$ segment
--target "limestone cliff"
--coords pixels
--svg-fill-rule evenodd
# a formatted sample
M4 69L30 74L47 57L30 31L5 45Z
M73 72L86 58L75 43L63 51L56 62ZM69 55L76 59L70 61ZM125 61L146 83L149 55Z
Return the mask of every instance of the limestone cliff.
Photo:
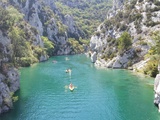
M24 17L26 21L28 21L29 24L34 27L38 30L40 36L46 36L54 43L55 47L54 54L57 55L70 54L74 54L69 43L68 45L68 39L69 37L77 39L83 35L83 33L78 27L75 23L72 16L70 15L66 15L62 14L56 6L53 0L44 0L46 1L38 0L25 0L23 1L13 0L11 5L18 6L21 12L25 15Z
M16 92L19 88L20 87L19 80L19 75L16 69L12 68L9 68L6 72L6 77L5 74L1 74L0 72L0 92L1 90L0 95L0 114L4 112L6 112L13 107L12 98L12 93ZM1 65L0 67L2 67Z
M90 50L91 61L95 63L95 65L99 67L116 68L126 68L131 69L135 71L144 72L142 73L155 77L156 75L154 86L155 95L154 102L155 105L158 106L160 112L160 74L157 74L157 69L159 57L160 53L159 52L160 34L159 36L160 30L160 6L159 8L160 2L158 1L135 0L126 2L119 0L113 0L113 8L109 12L105 21L101 24L99 26L94 34L91 38L90 43ZM124 50L120 49L121 46L119 44L121 37L126 31L130 34L132 43L129 47ZM160 67L159 65L158 70L160 72Z
M11 51L8 48L10 44L10 40L7 37L3 36L1 30L0 33L0 53L5 53L6 56L2 56L2 54L0 54L1 55L0 58L0 114L9 110L12 106L12 99L10 93L11 95L11 91L14 92L18 89L19 89L19 76L17 72L18 71L12 70L14 69L10 70L5 66L4 66L3 62L7 62L8 60L7 55L10 54ZM13 76L13 77L10 76L14 75ZM3 75L2 73L3 71Z
M159 113L160 111L160 73L158 74L157 75L155 79L154 86L155 97L154 98L154 103L159 109ZM160 72L160 64L158 67L158 71Z
M20 88L19 75L17 69L15 69L15 67L20 66L28 66L33 63L35 62L42 61L48 59L46 53L38 52L37 53L36 49L41 50L44 46L44 44L39 34L38 34L36 29L23 20L19 20L19 22L14 22L14 15L11 17L9 13L9 9L14 10L11 6L4 2L0 2L0 114L4 112L6 112L13 107L13 94ZM16 11L17 12L16 17L20 14ZM46 55L43 59L41 57L45 55ZM14 62L16 58L17 62ZM7 21L9 22L7 24L6 20Z
M96 66L102 66L114 68L126 68L131 67L131 69L137 70L141 70L146 64L150 59L145 59L145 55L147 55L150 50L151 47L155 45L155 42L152 36L155 32L159 30L160 26L160 22L159 15L160 11L158 2L153 2L144 0L138 1L140 0L126 2L122 0L117 0L119 1L114 0L113 3L113 8L109 11L107 18L97 29L95 33L91 38L90 43L90 47L91 53L95 54L94 52L96 52L96 56L94 61ZM119 51L118 44L118 40L124 31L126 31L131 35L132 41L132 45L127 49L123 51Z
M18 71L15 68L7 66L7 64L6 64L10 59L10 57L9 57L12 52L12 49L10 49L11 41L8 37L3 35L1 29L0 32L0 114L4 112L6 112L13 107L12 99L12 95L11 94L15 92L20 88L19 77Z

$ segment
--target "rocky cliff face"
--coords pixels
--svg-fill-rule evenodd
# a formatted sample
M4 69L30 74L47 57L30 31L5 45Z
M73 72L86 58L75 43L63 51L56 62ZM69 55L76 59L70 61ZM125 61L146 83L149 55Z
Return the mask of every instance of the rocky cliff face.
M160 111L160 73L158 74L157 75L155 79L154 88L155 95L154 102L154 103L159 109L159 113ZM160 64L158 67L158 71L160 72Z
M97 67L118 68L125 68L132 69L135 71L143 71L146 75L147 71L146 69L154 69L150 75L152 74L152 77L156 75L157 68L154 67L157 66L159 58L157 60L154 52L154 48L156 49L155 50L159 48L156 42L154 37L153 37L155 33L159 33L156 36L159 44L160 23L159 15L160 13L160 2L143 0L131 1L127 2L123 7L124 1L122 0L123 1L118 0L118 1L114 0L113 2L113 6L112 10L109 11L106 21L105 21L98 27L96 32L95 33L91 38L90 43L90 52L91 60ZM129 48L122 51L120 51L118 43L120 38L124 32L125 31L127 31L131 36L132 40L132 44ZM154 88L155 93L154 104L158 107L160 112L160 74L157 74L157 75L155 79ZM160 64L158 67L158 71L160 72ZM160 55L158 54L156 53L156 55ZM147 66L149 63L149 67ZM157 45L157 47L154 46ZM150 65L152 64L153 66Z
M18 71L14 68L13 67L9 67L4 63L7 63L10 59L9 55L10 56L12 52L12 49L10 49L11 41L8 37L3 35L1 29L0 32L0 56L1 54L0 59L0 114L4 112L6 112L11 108L13 107L12 99L12 95L11 94L15 92L20 88L19 77Z
M4 112L6 112L13 107L13 102L12 97L13 93L17 91L20 87L19 79L19 75L16 69L14 68L4 68L3 73L4 74L0 73L0 114ZM2 67L1 65L0 67Z
M90 40L90 49L92 54L93 52L95 58L97 58L97 59L93 61L93 58L91 58L94 63L95 61L95 65L100 66L104 66L110 68L127 68L132 65L132 69L137 70L141 70L146 64L149 59L144 59L144 56L147 54L151 47L155 45L152 35L154 31L158 31L160 27L160 23L159 16L160 10L158 4L152 3L154 2L141 1L137 1L127 2L123 7L124 1L118 0L118 1L114 0L113 3L113 8L117 8L115 9L110 10L107 18L97 29L97 30ZM129 49L127 49L120 53L119 51L118 44L118 39L122 34L125 30L126 31L131 35L132 40L132 44ZM95 51L96 53L96 57L95 56Z
M13 0L12 4L19 7L22 13L24 13L25 17L25 20L28 21L29 24L34 27L38 30L40 36L47 36L55 45L55 49L54 54L59 55L67 54L71 54L73 53L71 47L68 43L68 38L70 37L74 38L79 39L83 33L77 26L74 21L72 16L70 15L63 15L59 10L54 3L54 1L50 0L40 1L42 0L26 0L22 2L21 0L21 2L17 0Z

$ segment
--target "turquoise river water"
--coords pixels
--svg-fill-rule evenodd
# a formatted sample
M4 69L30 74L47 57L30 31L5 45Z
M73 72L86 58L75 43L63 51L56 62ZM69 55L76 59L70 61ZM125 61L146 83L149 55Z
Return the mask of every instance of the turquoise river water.
M88 58L84 55L77 55L73 56L67 56L70 60L65 60L66 56L51 57L48 61L42 63L36 64L32 66L27 68L23 68L20 70L21 80L21 86L20 90L15 94L19 96L19 100L15 103L13 108L11 111L0 116L0 120L160 120L160 114L156 108L153 103L154 94L153 87L153 78L149 78L141 75L136 75L136 74L126 70L100 69L95 68ZM72 92L67 88L71 81L76 87L74 91ZM72 74L65 73L66 68L72 68ZM57 63L52 63L53 59L57 61Z

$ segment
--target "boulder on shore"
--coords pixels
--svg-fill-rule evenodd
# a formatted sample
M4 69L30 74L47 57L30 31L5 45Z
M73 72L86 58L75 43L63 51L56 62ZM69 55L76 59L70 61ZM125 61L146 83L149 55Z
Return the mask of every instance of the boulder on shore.
M159 109L159 113L160 111L160 74L157 74L156 79L155 77L154 88L155 94L154 99L154 103ZM158 71L160 72L160 64L158 67Z
M95 63L97 59L97 53L95 52L91 54L91 62Z

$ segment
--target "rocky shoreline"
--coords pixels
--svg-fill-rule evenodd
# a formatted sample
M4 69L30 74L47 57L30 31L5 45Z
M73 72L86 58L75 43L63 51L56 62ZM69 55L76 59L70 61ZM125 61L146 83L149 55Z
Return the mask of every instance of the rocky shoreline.
M156 78L155 76L154 85L154 102L155 106L157 106L159 110L160 113L160 64L158 67L159 74L157 74ZM96 60L95 54L94 54L88 53L88 55L89 57L89 54L91 54L90 57L92 62L94 63L95 67L102 68L110 68L117 69L111 65L113 64L110 64L115 60L109 61L111 62L107 62L103 59L100 59ZM132 66L134 67L128 67L127 69L131 70L136 71L136 69L139 69L145 65L148 60L149 59L145 60L144 60L137 63ZM118 68L121 69L123 68Z
M160 113L160 64L158 67L159 75L158 73L155 79L154 86L155 97L154 95L154 103L158 108Z

